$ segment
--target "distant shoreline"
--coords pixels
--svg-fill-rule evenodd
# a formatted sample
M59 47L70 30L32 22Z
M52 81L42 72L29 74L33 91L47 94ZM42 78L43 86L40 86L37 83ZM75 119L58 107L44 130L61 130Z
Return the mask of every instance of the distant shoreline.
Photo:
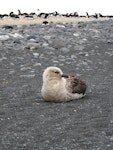
M21 12L18 8L18 14L13 13L15 12L11 12L8 14L0 14L0 25L20 25L18 24L22 25L35 24L41 24L45 22L45 24L49 23L50 22L65 22L63 23L68 22L77 22L84 21L82 22L93 21L100 21L113 19L113 16L103 16L103 15L99 13L100 14L95 13L94 15L89 15L87 11L85 16L80 16L77 12L71 13L61 14L56 11L51 13L42 13L44 12L37 14L33 12L29 13L21 13Z
M70 22L77 22L84 21L82 22L93 21L99 21L110 20L113 18L109 18L105 17L101 18L101 17L97 19L95 18L78 17L66 17L60 16L56 17L52 16L53 17L49 17L45 19L43 18L38 17L40 18L23 18L25 17L18 18L14 18L8 17L1 19L0 20L0 26L3 25L22 25L37 24L41 24L45 21L50 22L55 22L53 23L58 22L65 22L63 23Z

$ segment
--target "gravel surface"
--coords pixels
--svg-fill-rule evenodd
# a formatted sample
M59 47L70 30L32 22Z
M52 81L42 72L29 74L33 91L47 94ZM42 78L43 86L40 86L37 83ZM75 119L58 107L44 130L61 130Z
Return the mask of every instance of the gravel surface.
M113 69L113 23L112 19L107 21L78 22L62 23L50 23L46 25L42 24L26 25L6 25L0 26L0 150L113 150ZM53 65L61 68L64 73L77 74L81 74L81 79L85 80L88 86L87 95L82 99L64 103L50 103L43 100L40 92L42 84L42 74L44 69L51 65Z

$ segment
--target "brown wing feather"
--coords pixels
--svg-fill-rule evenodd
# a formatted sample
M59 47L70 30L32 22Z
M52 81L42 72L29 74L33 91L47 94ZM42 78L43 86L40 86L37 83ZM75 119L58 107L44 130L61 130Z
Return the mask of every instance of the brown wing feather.
M67 78L67 80L66 87L69 92L74 94L75 93L81 94L79 93L85 94L86 88L86 83L83 81L73 76L69 76L69 78Z

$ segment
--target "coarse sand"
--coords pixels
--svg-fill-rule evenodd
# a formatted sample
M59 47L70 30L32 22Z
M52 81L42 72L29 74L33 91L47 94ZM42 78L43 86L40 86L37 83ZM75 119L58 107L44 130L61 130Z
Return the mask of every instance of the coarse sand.
M100 21L109 20L109 18L97 18L99 19L93 18L79 17L75 18L77 17L73 18L75 17L67 17L69 18L65 17L50 17L46 19L42 18L28 18L20 17L19 19L15 18L15 19L10 17L6 17L6 18L0 20L0 25L20 25L35 24L40 24L44 22L42 21L55 22L76 22L85 21L83 22L90 21Z

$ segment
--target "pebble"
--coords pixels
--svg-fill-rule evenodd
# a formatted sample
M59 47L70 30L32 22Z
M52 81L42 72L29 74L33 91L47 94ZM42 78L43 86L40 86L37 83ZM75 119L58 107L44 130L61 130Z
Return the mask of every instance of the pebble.
M60 50L65 53L67 53L71 50L66 48L67 47L62 47Z
M0 41L5 41L9 39L10 38L9 35L0 35Z
M15 33L13 34L8 34L11 36L15 38L24 38L21 34Z
M79 37L79 34L78 33L74 33L73 36L78 37Z
M0 62L7 59L7 58L3 56L4 57L0 58Z
M23 74L25 75L20 75L20 78L34 78L35 76L35 74L26 74L28 75Z
M34 58L38 58L39 57L39 53L33 53Z
M53 41L53 46L62 47L66 46L65 45L65 44L61 39L57 38L54 40Z
M66 28L65 27L64 25L57 24L56 27L62 28Z

